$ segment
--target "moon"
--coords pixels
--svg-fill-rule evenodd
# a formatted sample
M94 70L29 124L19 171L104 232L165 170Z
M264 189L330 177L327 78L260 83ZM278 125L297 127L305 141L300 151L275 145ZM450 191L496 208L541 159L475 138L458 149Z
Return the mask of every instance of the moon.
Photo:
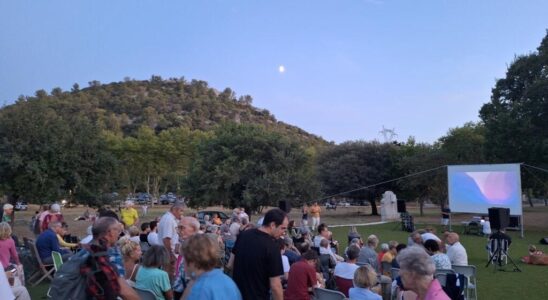
M285 71L285 66L281 65L278 67L279 74L280 73L284 73Z

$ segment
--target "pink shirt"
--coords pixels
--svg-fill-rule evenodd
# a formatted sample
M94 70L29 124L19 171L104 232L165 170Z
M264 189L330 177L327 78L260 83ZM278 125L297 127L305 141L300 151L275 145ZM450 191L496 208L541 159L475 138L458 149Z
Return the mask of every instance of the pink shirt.
M0 262L1 262L3 266L9 266L10 262L10 257L16 264L20 264L20 263L16 250L14 240L10 237L4 240L0 240Z
M424 300L450 300L450 298L446 295L437 279L434 279L431 283L425 296Z

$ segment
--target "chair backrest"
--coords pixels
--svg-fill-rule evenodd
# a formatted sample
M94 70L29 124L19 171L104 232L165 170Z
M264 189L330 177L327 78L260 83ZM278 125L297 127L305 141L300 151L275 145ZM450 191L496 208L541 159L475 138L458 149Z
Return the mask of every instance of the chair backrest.
M390 262L384 261L382 263L381 261L381 266L383 275L391 276L391 274L392 264Z
M134 289L137 293L138 294L140 299L143 300L155 300L157 299L156 296L153 291L145 289L134 288Z
M401 269L397 268L391 268L391 275L392 279L396 279L399 275L399 270Z
M436 269L435 272L435 274L455 274L456 272L452 269Z
M452 267L455 272L458 273L462 274L467 277L475 277L476 275L476 267L472 265L453 265Z
M52 251L52 258L54 266L55 271L58 271L62 265L63 263L62 254L56 251Z
M353 287L353 281L352 279L348 279L337 276L335 276L335 280L338 290L343 293L346 297L348 297L349 289Z
M28 240L28 244L31 251L31 253L33 256L37 261L40 267L41 269L42 267L47 266L43 263L36 246L35 241L31 240ZM50 266L50 265L46 265L48 266Z
M491 253L495 253L500 246L501 249L502 254L507 254L509 246L508 244L508 240L504 239L492 239L490 240L489 241L489 249Z
M337 291L320 288L315 288L314 291L315 296L317 300L342 300L346 299L345 295L342 293Z
M436 273L434 276L434 278L438 280L441 286L444 287L446 285L447 277L447 273Z

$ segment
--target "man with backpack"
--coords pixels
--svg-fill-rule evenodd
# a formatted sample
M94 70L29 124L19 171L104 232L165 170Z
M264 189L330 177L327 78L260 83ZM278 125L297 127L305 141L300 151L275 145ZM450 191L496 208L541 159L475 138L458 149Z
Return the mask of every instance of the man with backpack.
M76 254L57 271L47 296L51 299L77 300L84 299L113 300L119 297L125 300L138 300L139 296L137 294L118 273L116 267L109 262L107 250L115 245L121 232L121 224L115 219L111 217L101 217L94 224L92 228L93 238L89 245Z

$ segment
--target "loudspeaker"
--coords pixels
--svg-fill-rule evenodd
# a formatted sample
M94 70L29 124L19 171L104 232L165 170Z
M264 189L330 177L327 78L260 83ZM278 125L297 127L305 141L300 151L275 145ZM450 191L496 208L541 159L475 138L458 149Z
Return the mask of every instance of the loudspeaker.
M405 213L406 211L406 205L405 200L397 200L397 212L400 213Z
M289 201L284 200L280 200L279 203L279 208L287 213L289 213L291 209L291 205Z
M510 209L508 208L489 208L488 211L491 228L498 230L504 229L509 226L510 216Z

